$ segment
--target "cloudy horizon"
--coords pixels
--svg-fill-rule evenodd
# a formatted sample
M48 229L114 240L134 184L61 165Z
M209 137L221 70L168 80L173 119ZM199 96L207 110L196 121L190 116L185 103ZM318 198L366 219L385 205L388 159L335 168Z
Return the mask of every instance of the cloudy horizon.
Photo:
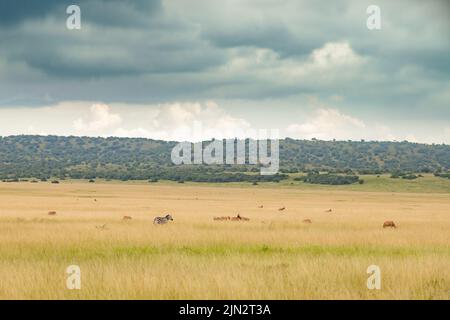
M425 3L417 1L345 1L320 4L314 1L227 1L216 3L198 0L179 1L147 0L124 1L82 0L76 2L81 8L82 26L80 30L67 30L66 25L66 8L72 2L49 0L36 2L4 0L0 5L0 136L23 134L138 137L166 140L193 140L190 134L195 123L201 123L204 134L202 139L238 136L237 132L262 129L279 129L280 136L298 139L403 141L450 144L450 6L448 2L436 0ZM368 30L366 8L373 3L381 8L382 30Z

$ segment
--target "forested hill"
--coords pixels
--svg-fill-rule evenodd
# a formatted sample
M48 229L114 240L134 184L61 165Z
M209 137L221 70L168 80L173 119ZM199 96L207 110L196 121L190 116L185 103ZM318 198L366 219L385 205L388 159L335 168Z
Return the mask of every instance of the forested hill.
M174 166L170 160L171 150L177 143L138 138L105 138L42 136L25 136L0 137L0 178L58 177L128 179L142 179L163 178L168 175L180 177L188 172L193 175L206 173L218 175L249 171L260 171L254 166ZM333 172L377 173L398 171L405 172L432 172L450 169L450 145L431 145L403 142L367 142L303 140L294 140L288 138L280 141L280 172L296 172L314 169Z

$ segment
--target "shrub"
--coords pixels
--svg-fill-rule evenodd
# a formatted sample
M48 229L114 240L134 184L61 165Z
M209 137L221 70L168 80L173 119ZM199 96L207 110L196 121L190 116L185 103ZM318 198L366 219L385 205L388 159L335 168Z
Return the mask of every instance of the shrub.
M414 174L406 174L408 175L404 175L403 174L402 179L413 180L418 178L419 177Z
M355 183L359 181L359 177L355 175L344 175L324 174L309 174L305 177L304 178L304 182L314 184L319 184L338 185L342 185L351 184Z

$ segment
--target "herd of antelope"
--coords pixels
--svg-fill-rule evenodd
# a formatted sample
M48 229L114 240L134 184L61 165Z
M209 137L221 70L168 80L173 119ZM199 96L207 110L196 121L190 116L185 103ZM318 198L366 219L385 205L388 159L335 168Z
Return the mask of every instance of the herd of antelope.
M250 221L250 219L242 216L238 213L236 216L218 216L213 218L214 221ZM167 216L161 217L155 217L152 224L158 225L162 225L166 224L170 221L174 220L170 214L165 215ZM394 221L388 220L383 223L383 228L398 228ZM122 217L122 220L132 220L131 216L126 215ZM312 223L312 219L305 219L301 222L308 224ZM47 215L54 216L57 214L56 211L49 211ZM97 229L106 230L106 225L96 226ZM278 211L285 211L287 207L283 206L279 208L278 207ZM331 214L332 208L324 211ZM259 204L258 208L262 209L264 206Z
M229 220L230 221L247 221L251 220L249 218L240 216L240 214L238 214L234 217L227 216L215 217L214 216L213 220L218 221L225 221Z

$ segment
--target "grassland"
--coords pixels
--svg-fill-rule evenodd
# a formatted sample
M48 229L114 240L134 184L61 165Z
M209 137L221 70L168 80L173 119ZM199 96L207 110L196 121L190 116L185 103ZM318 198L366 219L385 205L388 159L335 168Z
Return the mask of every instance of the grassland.
M365 177L366 184L338 187L307 185L289 180L276 185L268 183L255 186L239 184L216 185L202 184L98 182L94 184L78 181L65 181L58 185L47 183L0 183L0 299L11 299L235 299L449 299L450 284L450 181L429 176L414 181L394 180L382 177ZM82 274L82 290L66 289L66 266L79 264ZM373 264L380 266L382 274L382 290L368 290L366 268ZM215 222L213 216L230 216L238 213L250 218L249 222ZM170 212L174 217L173 223L163 226L153 226L152 217ZM385 220L394 220L398 225L398 229L385 229L381 227ZM124 215L133 216L131 221L122 221ZM56 217L46 215L51 210L57 211ZM303 224L302 219L312 219L312 224ZM106 223L106 229L95 228ZM287 207L283 212L277 210L282 206Z

